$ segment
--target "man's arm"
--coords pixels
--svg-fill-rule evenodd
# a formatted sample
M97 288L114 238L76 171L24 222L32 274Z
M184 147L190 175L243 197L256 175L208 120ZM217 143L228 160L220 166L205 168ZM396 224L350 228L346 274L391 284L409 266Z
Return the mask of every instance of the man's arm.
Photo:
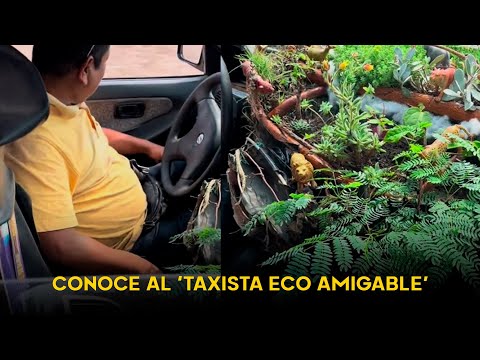
M40 246L47 257L52 261L72 269L79 271L83 274L101 273L106 274L147 274L160 273L160 270L154 265L138 255L122 250L113 249L87 236L81 234L72 228L39 233L40 242Z
M99 271L104 273L127 272L144 273L157 271L153 265L144 259L126 251L112 249L89 237L82 235L74 229L78 223L70 189L76 180L75 170L61 151L47 139L34 134L21 139L10 145L6 158L8 166L15 172L16 179L31 197L33 214L40 241L40 246L50 260L87 272ZM36 155L32 162L32 154Z
M162 159L163 153L164 148L161 146L150 141L119 132L115 130L106 128L102 128L108 140L110 146L111 146L119 153L123 155L138 154L145 154L154 160L158 162Z

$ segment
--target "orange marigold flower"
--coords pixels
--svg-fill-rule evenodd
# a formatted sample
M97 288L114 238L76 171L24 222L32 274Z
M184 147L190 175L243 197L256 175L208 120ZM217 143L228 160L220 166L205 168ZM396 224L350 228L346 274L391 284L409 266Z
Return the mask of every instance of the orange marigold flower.
M371 64L365 64L363 67L364 70L368 72L373 70L374 68L375 67Z
M322 63L322 69L326 71L328 71L330 69L329 62L327 60L323 60Z
M341 70L345 70L348 65L348 62L346 61L342 61L344 62L340 63L339 68Z

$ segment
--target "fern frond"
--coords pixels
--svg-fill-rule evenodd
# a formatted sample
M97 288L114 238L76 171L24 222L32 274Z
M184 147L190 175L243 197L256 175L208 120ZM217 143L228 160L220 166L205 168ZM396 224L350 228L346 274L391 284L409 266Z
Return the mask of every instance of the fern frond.
M197 244L201 246L209 245L217 242L221 241L221 229L208 227L207 228L197 229L195 231L195 235L197 238Z
M394 196L404 197L405 196L409 195L413 190L409 185L409 184L404 183L392 182L388 182L379 187L376 193L379 195L390 194Z
M396 246L400 247L401 244L404 239L404 232L402 231L392 231L385 235L385 237L380 241L382 242L390 244L392 246Z
M435 178L434 176L438 174L442 169L440 169L437 167L429 167L427 168L420 168L412 171L410 175L411 178L415 180L419 180L426 179L430 177ZM440 179L442 178L438 177L436 178ZM432 181L435 182L437 181Z
M471 141L464 139L459 136L455 134L449 134L449 137L454 140L456 142L452 145L454 146L462 148L466 150L479 159L480 159L480 149L475 146L474 145Z
M382 249L375 243L371 243L368 247L367 251L366 251L356 258L352 266L352 270L353 274L358 275L370 275L373 268L375 264L381 259L382 255Z
M348 225L348 228L351 229L347 232L354 234L357 234L361 232L364 226L361 223L357 222L352 222L352 223Z
M331 249L330 242L321 241L316 244L315 247L312 259L311 268L311 275L319 275L321 276L330 274L333 261L333 255Z
M359 254L366 250L367 245L366 241L361 238L360 236L356 235L347 235L346 237L349 242L354 250L358 252Z
M388 216L390 212L388 208L385 204L380 203L374 207L368 207L366 212L364 214L360 220L360 224L361 223L365 225L370 225L377 221L378 220L383 217L387 217Z
M309 194L299 193L301 194L291 193L289 196L291 200L293 200L296 202L300 201L305 202L305 200L307 205L308 203L307 199L308 200L310 200L314 197L313 196Z
M341 271L348 271L351 267L353 262L353 258L351 249L349 244L344 238L340 237L334 237L333 240L333 247L335 256L335 260L339 266Z
M327 208L320 207L320 206L311 212L307 214L307 216L314 217L319 217L325 215L335 214L339 214L345 211L345 208L341 205L335 202L336 203L329 204L331 205Z
M451 208L442 201L438 201L432 205L429 210L430 212L437 213L441 213L450 209Z
M436 191L432 191L430 192L424 193L423 198L423 204L427 205L431 205L437 201L438 201L439 198L441 198L441 193L440 193Z
M406 172L421 166L428 166L431 164L428 160L418 157L404 162L397 167L401 171Z
M347 213L348 214L344 215L337 219L330 225L326 227L325 232L326 232L332 235L335 235L344 231L347 226L355 219L355 216Z
M456 162L451 165L449 169L448 179L446 183L450 185L458 185L462 186L467 183L473 182L476 177L478 177L479 171L478 167L470 163L465 161Z
M267 205L264 209L253 216L248 223L244 225L243 230L246 235L249 233L259 224L263 225L268 221L280 226L291 222L297 212L305 209L312 200L313 196L308 194L290 194L290 199L278 201Z
M460 265L460 271L464 280L470 285L476 288L480 285L480 261L478 256L478 252L471 248L470 251L466 253Z
M294 246L287 250L282 252L278 252L263 262L262 261L261 266L274 265L275 265L281 262L286 262L290 260L296 253L303 250L303 248L304 244L299 244L295 246Z
M478 202L480 203L480 191L469 191L467 195L467 199L471 201Z
M291 256L286 269L286 274L295 277L297 277L309 275L310 260L311 256L308 252L304 251L302 247L301 249Z
M351 208L351 213L356 216L363 214L366 210L368 206L369 201L370 200L357 197L358 198L353 199L348 208Z
M176 265L178 266L168 267L166 269L175 273L186 274L220 274L221 270L220 265Z
M344 189L340 192L339 197L339 199L342 203L344 207L348 208L353 206L357 201L362 200L358 195L356 190L352 189Z
M428 283L437 288L443 284L445 283L448 278L450 270L450 269L444 266L431 266L433 267L429 267L425 272L425 275L428 276Z

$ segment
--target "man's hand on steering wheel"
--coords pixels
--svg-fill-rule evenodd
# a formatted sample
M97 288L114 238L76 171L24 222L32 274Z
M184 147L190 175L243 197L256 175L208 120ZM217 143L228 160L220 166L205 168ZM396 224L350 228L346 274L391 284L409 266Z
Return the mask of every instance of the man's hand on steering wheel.
M164 147L160 145L153 143L151 143L148 148L146 154L146 155L157 163L161 161L163 157L164 151Z

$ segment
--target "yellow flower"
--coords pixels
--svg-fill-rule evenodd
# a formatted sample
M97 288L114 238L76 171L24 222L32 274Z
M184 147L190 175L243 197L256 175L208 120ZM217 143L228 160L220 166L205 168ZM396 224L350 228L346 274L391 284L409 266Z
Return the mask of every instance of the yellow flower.
M372 71L374 68L375 67L371 64L365 64L363 67L364 70L368 72Z
M324 71L328 71L330 67L329 64L330 63L326 60L323 60L322 64L322 68Z
M346 61L342 61L344 62L340 63L339 68L341 70L345 70L348 65L348 62Z

